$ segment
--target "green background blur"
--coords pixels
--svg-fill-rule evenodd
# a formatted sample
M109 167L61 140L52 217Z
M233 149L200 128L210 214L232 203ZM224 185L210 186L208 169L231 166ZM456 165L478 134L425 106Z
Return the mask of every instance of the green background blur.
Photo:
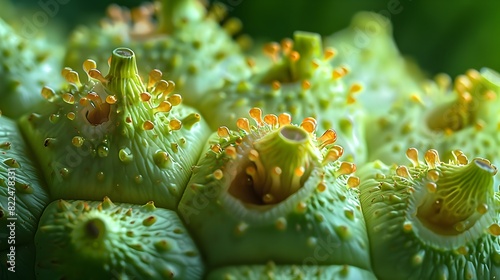
M370 1L364 0L344 1L308 0L216 0L227 5L231 15L240 18L244 24L244 32L255 37L271 40L279 40L285 37L291 37L294 30L303 30L328 35L347 26L353 14L362 10L374 11L391 17L396 41L402 53L415 61L430 75L440 72L446 72L453 76L460 74L470 68L479 69L485 65L500 72L500 1L456 1L382 0ZM60 1L59 11L50 20L44 31L52 33L51 29L66 35L74 26L95 21L104 15L105 7L111 3L116 3L123 6L135 7L142 0L91 0L87 1L73 0L16 0L16 6L31 9L22 13L28 18L41 9L39 2Z

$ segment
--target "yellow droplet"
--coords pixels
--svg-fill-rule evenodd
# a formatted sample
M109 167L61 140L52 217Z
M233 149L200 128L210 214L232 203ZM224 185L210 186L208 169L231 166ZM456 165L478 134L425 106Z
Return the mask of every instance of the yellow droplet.
M247 132L248 133L250 132L250 128L248 119L246 118L241 118L237 120L236 124L238 128L243 130Z
M413 148L409 148L406 153L407 158L410 160L413 165L413 166L417 167L419 166L418 151L417 149Z
M66 115L69 120L74 120L76 116L74 112L68 112L67 115Z
M484 203L482 203L477 206L476 211L481 214L486 214L488 211L488 205Z
M426 187L429 193L435 193L437 189L437 187L436 183L432 182L428 182L426 185Z
M355 188L359 186L360 182L360 178L355 176L350 176L352 177L349 177L347 181L347 185L351 188Z
M439 173L437 170L433 169L427 172L427 179L431 180L433 182L437 182L439 179L440 174Z
M65 93L62 95L62 99L67 103L70 104L74 104L75 98L74 100L74 96L70 93Z
M228 128L226 126L222 126L218 128L217 133L220 138L228 138L230 136L230 132Z
M228 156L233 159L236 159L237 155L237 151L236 151L235 147L231 146L228 147L224 149L226 150L224 150L227 156Z
M396 170L396 174L399 176L406 178L411 178L410 172L409 171L407 167L403 165L399 166L398 166Z
M55 94L54 90L46 86L44 86L41 91L41 94L43 98L50 101L54 96L55 98Z
M115 95L109 95L106 97L106 101L105 99L106 103L107 103L111 105L116 103L117 101L117 99Z
M95 61L91 59L88 59L84 61L83 66L84 71L87 73L92 69L95 69L97 66Z
M252 119L260 126L262 126L263 122L262 117L262 110L259 108L255 107L251 109L250 109L249 113Z
M223 178L223 174L222 170L218 169L214 171L213 174L214 178L217 180L221 180Z
M429 169L435 169L437 165L441 164L440 163L439 155L437 151L433 149L431 149L427 151L424 156L424 159L429 167L431 168Z
M499 236L500 234L500 225L496 223L492 224L488 229L489 233L495 236Z
M171 106L176 106L180 104L182 101L182 96L178 94L174 94L170 95L167 99L167 101L171 103L173 105Z
M146 102L150 100L151 98L151 94L147 92L144 92L140 94L140 97L143 102Z
M82 146L84 142L84 138L80 136L76 136L72 138L72 144L76 147L80 147Z
M324 59L327 60L331 59L335 56L337 52L334 48L329 47L325 50L324 55Z
M322 193L323 192L327 189L327 187L325 183L324 182L320 182L317 186L316 188L318 192Z
M272 114L268 114L264 116L264 121L269 125L272 127L276 127L278 124L278 117L276 115Z
M337 136L336 132L332 129L327 129L323 134L323 135L318 138L319 146L320 149L330 144L332 144L336 142Z
M291 117L290 115L286 113L283 113L279 115L278 120L280 127L286 125L290 124L291 122Z
M306 80L303 80L301 86L303 90L307 90L310 89L311 85L310 81Z

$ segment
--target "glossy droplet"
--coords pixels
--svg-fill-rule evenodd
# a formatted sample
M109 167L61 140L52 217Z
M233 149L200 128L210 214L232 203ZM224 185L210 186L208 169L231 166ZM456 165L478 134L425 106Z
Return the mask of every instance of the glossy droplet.
M144 92L140 94L141 101L146 102L150 101L151 97L151 94L147 92Z
M122 148L124 149L120 149L118 155L121 162L127 163L132 161L133 159L133 155L131 153L129 148Z
M264 116L264 121L269 125L272 127L276 127L278 124L278 117L276 115L272 114L268 114Z
M69 120L74 120L76 116L77 115L73 112L68 112L66 116Z
M157 69L154 69L150 71L148 78L148 83L147 88L150 89L159 81L160 81L162 76L162 72L161 71Z
M355 84L352 84L349 90L349 93L356 93L361 91L362 89L362 85L357 83L353 83Z
M220 138L228 138L230 135L229 129L225 126L222 126L218 128L217 133Z
M308 119L307 119L303 121L300 126L301 127L305 130L310 133L313 133L315 131L316 127L316 123Z
M320 182L317 186L316 188L318 192L322 193L323 192L327 189L327 187L325 183L324 182Z
M220 145L221 144L214 144L210 146L210 148L213 152L218 154L219 153L223 150L222 149Z
M417 149L413 148L409 148L406 153L407 158L410 160L413 165L413 166L417 167L419 166L418 151Z
M435 193L437 189L437 187L436 183L432 182L428 182L426 185L427 191L430 193Z
M431 149L426 152L424 156L424 159L429 167L431 168L429 169L435 169L438 164L439 166L440 162L439 155L437 151L433 149Z
M396 174L399 176L406 178L411 178L411 176L408 167L407 167L403 165L402 166L398 166L396 170Z
M106 98L105 102L106 100L106 104L107 103L111 105L116 103L117 101L117 100L116 96L112 95L108 95Z
M290 115L286 113L283 113L279 115L278 120L280 127L285 125L289 125L291 122L291 117Z
M74 104L75 100L73 95L69 93L64 93L62 96L63 101L69 104Z
M235 147L231 146L228 147L224 149L226 150L224 150L227 156L233 159L236 159L237 155L237 151L236 151Z
M97 150L98 156L101 157L107 157L109 152L109 148L107 146L101 145L100 145Z
M247 132L248 133L250 132L250 128L249 121L247 118L241 118L237 120L236 124L238 128L243 130Z
M495 236L499 236L500 234L500 225L496 223L492 224L488 229L489 233Z
M153 112L157 113L160 112L167 113L165 112L170 112L172 107L171 103L167 101L162 101L157 107L153 109Z
M333 48L330 47L326 49L324 53L324 58L325 60L329 60L333 58L336 55L337 51Z
M336 143L335 142L337 138L337 135L335 131L331 129L327 129L323 134L323 135L318 138L319 145L320 149L321 149L330 144Z
M351 188L355 188L359 186L360 182L360 178L355 176L351 176L347 181L347 185Z
M264 125L263 124L262 115L262 110L260 108L254 107L249 112L250 115L253 120L260 126Z
M174 94L170 95L167 99L167 101L168 101L173 105L171 106L176 106L180 104L182 101L182 96L178 94Z
M322 164L324 165L328 163L337 161L343 154L343 149L342 147L338 145L334 145L333 147L329 149L323 160Z
M481 214L486 214L488 211L488 205L484 203L477 205L476 211Z
M92 69L95 69L97 66L95 61L90 59L88 59L84 61L83 66L84 71L87 73Z
M310 81L306 80L303 80L301 86L303 90L307 90L311 88L311 84Z
M51 100L55 97L55 93L53 89L50 88L45 86L44 88L43 86L41 93L42 97L49 101Z
M76 147L80 147L82 146L84 142L84 138L80 136L76 136L72 138L72 144Z
M153 159L156 165L161 168L167 168L169 165L170 161L169 159L170 157L168 153L164 151L158 151L153 155Z
M431 180L433 182L437 182L439 179L440 175L438 171L434 169L427 171L427 179Z
M169 125L170 129L174 130L178 130L181 129L182 125L182 122L181 121L176 119L173 119L169 121Z
M336 176L345 175L353 173L356 169L356 165L354 163L348 162L342 162L339 168L336 172Z
M154 127L154 123L148 120L144 122L143 125L143 129L147 131L148 130L152 130Z
M213 174L213 175L216 180L220 180L222 179L224 174L223 174L222 170L218 169L214 171Z

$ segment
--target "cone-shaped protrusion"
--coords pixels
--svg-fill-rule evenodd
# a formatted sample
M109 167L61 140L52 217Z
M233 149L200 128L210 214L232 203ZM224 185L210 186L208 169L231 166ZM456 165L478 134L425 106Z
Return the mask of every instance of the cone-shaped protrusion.
M103 202L78 200L65 202L68 208L63 211L59 209L57 201L48 206L41 218L35 238L36 252L36 263L35 267L38 277L45 278L62 277L71 279L82 278L88 279L101 278L109 279L123 276L135 278L162 279L202 279L204 268L201 257L193 242L175 212L164 209L148 210L146 206L131 204L113 203L106 197ZM126 261L135 258L142 260L137 262Z
M497 172L497 168L486 159L476 158L469 162L462 151L454 151L450 162L442 162L436 150L431 149L424 153L423 160L419 160L417 149L411 148L405 153L412 163L411 167L403 165L389 167L379 161L367 164L360 169L357 174L360 178L361 203L370 239L370 248L374 272L381 279L410 279L415 277L425 279L492 279L500 277L500 263L498 257L499 237L500 200L494 189L493 177ZM430 266L437 268L429 270Z

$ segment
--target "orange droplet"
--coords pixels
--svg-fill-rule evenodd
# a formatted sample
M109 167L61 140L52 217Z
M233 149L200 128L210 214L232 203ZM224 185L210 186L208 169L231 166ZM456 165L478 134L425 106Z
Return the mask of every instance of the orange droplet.
M161 71L157 69L154 69L150 71L148 78L148 84L147 88L150 89L159 81L160 81L162 76L162 72Z
M117 101L117 99L115 95L108 95L106 98L106 103L110 104L111 105L116 103Z
M290 124L291 122L291 117L290 115L286 113L283 113L279 115L278 120L280 127L286 125Z
M272 114L268 114L264 116L264 121L269 125L272 127L274 127L278 125L278 117L276 115Z
M146 102L150 100L151 98L151 94L147 92L142 92L140 95L141 100L144 102Z
M72 94L68 93L64 93L62 96L62 98L66 103L70 104L74 104L74 96Z
M305 90L310 89L311 85L310 81L306 80L303 80L301 86L303 90Z
M355 176L350 176L352 177L349 177L347 181L347 185L351 188L355 188L359 186L360 182L360 178Z
M262 110L259 108L255 107L251 109L250 109L249 113L252 119L260 126L264 125L263 124L262 115Z
M224 149L224 150L227 156L228 156L233 159L236 159L237 153L236 148L234 146L230 146Z
M241 118L237 120L236 124L238 128L243 130L247 132L248 134L250 131L249 120L246 118Z
M312 133L314 132L316 128L316 124L310 120L304 120L301 124L300 126L305 130L310 133Z
M178 94L174 94L170 95L167 99L167 101L168 101L173 105L171 106L176 106L180 104L182 101L182 96Z
M95 69L90 69L88 73L90 77L99 81L104 84L105 83L107 83L107 81L104 77L99 70Z
M424 156L424 159L429 167L432 169L436 168L436 166L440 164L440 161L438 152L434 149L431 149L427 151Z
M154 113L163 112L163 113L170 112L172 105L167 101L162 101L157 107L153 109Z
M396 174L399 176L406 178L411 178L410 172L409 171L407 167L403 165L399 166L398 166L396 170Z
M336 142L337 136L336 132L332 129L327 129L323 134L323 135L318 138L319 146L321 148L322 148L330 144L332 144Z
M330 47L326 49L324 53L324 59L327 60L332 59L336 54L336 50L333 48Z
M362 90L362 85L358 83L353 83L355 84L352 84L349 90L350 93L356 93Z
M299 60L300 58L300 54L296 51L292 51L289 56L289 59L293 62L295 62Z
M273 81L271 85L272 89L275 90L279 90L281 87L281 83L278 81Z
M154 127L154 123L148 120L144 122L143 127L144 130L152 130Z
M218 128L217 133L219 137L224 138L228 138L230 136L230 132L229 130L226 126L222 126Z

